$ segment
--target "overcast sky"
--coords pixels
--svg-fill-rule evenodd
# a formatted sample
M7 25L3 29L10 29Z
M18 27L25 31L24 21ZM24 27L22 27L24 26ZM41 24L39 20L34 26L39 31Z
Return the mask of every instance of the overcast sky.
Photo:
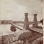
M29 14L29 19L32 20L33 20L33 14L37 13L38 17L37 17L39 21L42 17L43 15L42 11L43 13L43 5L42 0L1 0L1 20L16 20L14 21L18 20L22 20L21 19L24 20L24 14L26 12L30 13ZM23 19L22 19L22 18L23 18Z

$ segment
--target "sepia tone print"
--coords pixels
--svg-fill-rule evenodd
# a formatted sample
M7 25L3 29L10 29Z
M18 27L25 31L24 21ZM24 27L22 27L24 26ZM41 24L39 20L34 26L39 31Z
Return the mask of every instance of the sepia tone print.
M1 13L0 26L0 44L43 44L43 0L1 0Z

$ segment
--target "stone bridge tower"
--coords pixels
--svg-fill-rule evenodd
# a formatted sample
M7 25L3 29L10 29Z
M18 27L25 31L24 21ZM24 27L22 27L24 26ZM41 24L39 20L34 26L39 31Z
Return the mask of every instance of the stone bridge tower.
M37 14L34 14L34 22L33 27L38 27L37 16Z
M28 13L25 13L24 25L23 29L28 30L29 30L29 24L28 17Z

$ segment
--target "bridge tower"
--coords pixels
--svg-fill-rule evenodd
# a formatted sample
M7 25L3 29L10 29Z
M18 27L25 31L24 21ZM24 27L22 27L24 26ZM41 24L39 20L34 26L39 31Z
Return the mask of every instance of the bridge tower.
M28 30L29 30L29 24L28 17L28 13L25 13L24 25L23 29Z
M38 27L37 18L37 14L34 14L34 22L33 27Z

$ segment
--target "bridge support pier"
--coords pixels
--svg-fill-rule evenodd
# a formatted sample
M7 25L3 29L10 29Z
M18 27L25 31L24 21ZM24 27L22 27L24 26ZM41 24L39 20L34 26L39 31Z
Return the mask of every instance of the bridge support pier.
M28 15L28 13L25 13L24 25L23 29L27 30L31 29L29 27Z
M34 14L34 22L33 27L38 27L37 16L37 14Z

